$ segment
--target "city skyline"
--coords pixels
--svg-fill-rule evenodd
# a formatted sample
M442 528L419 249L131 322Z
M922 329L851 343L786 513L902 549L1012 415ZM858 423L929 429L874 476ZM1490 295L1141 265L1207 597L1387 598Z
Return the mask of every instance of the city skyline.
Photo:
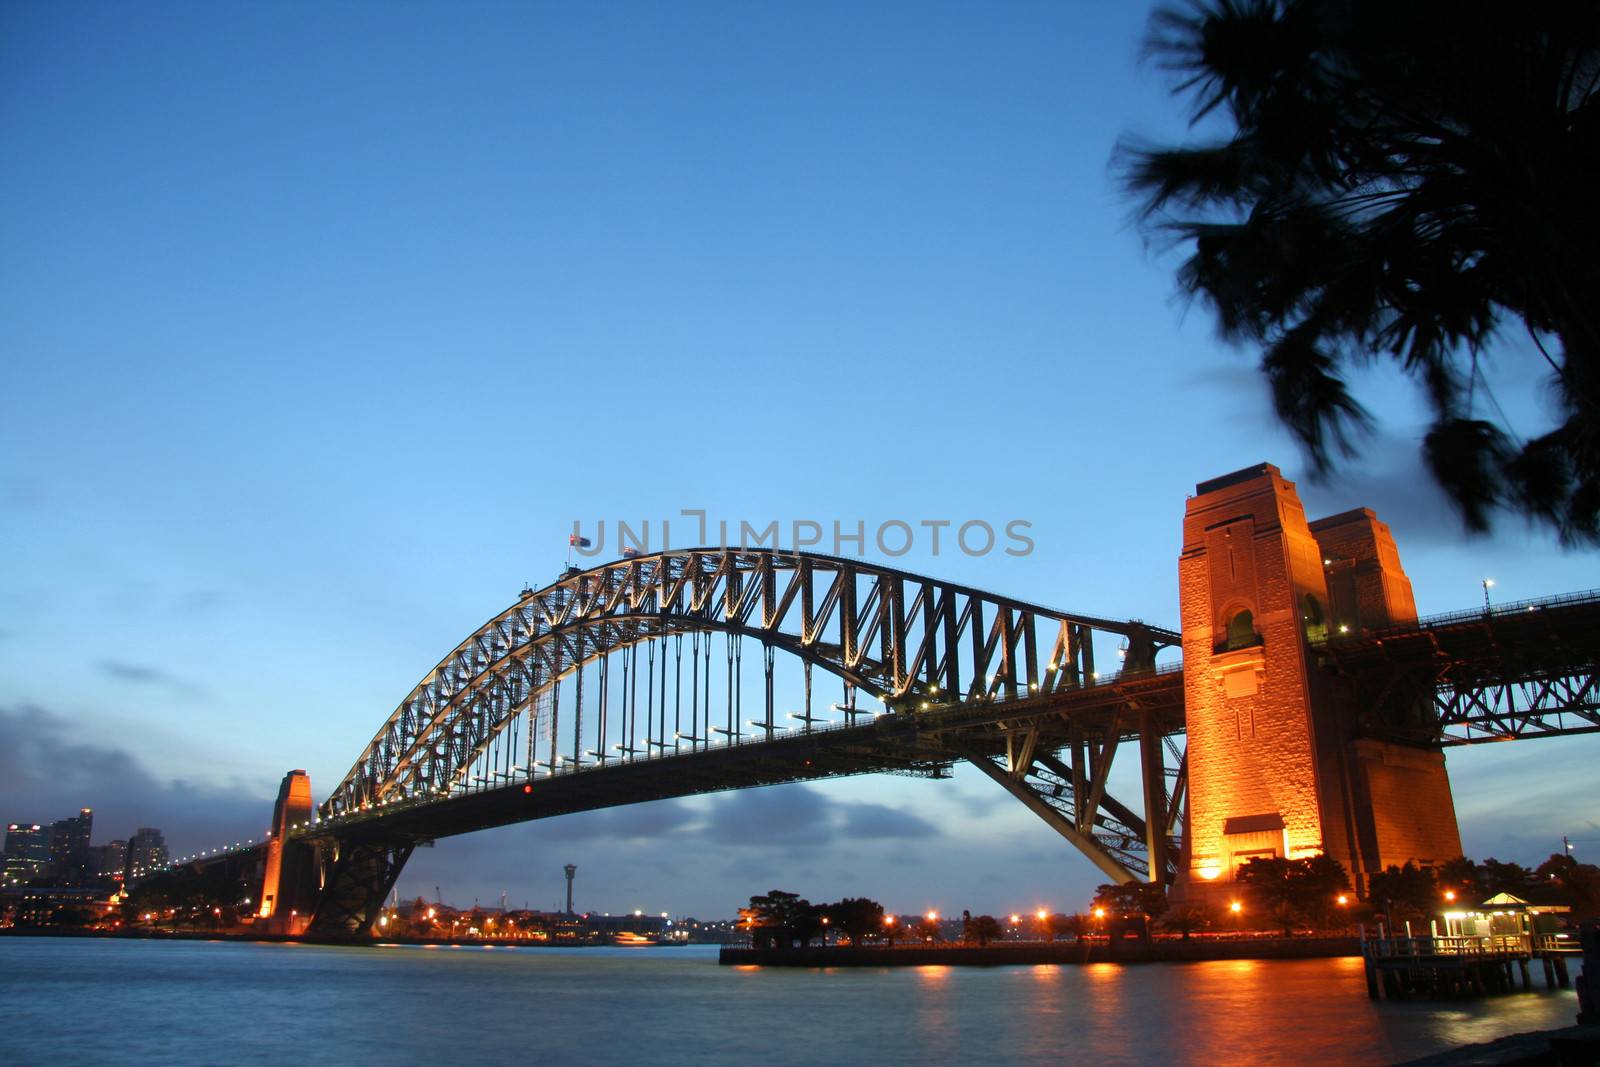
M1014 6L997 18L952 6L747 12L732 8L393 12L356 5L238 10L219 23L199 8L10 11L0 122L6 154L0 299L14 365L0 411L0 817L38 819L88 805L120 827L163 826L179 855L261 833L283 771L306 766L319 802L409 688L469 630L562 570L572 523L703 510L738 521L1028 520L1035 549L1025 557L914 553L889 563L1075 611L1175 626L1182 503L1198 482L1266 459L1285 468L1317 517L1368 505L1393 529L1422 614L1475 607L1484 593L1514 601L1595 586L1595 558L1505 520L1494 537L1470 542L1412 456L1422 408L1394 376L1371 372L1385 431L1343 482L1310 485L1247 357L1214 342L1206 315L1172 306L1171 260L1143 249L1107 166L1119 136L1181 134L1182 118L1159 73L1135 61L1147 11ZM495 899L577 863L603 890L595 910L726 914L749 894L784 887L815 899L866 893L896 910L1075 908L1101 879L1091 866L992 785L965 771L946 783L876 777L620 808L442 842L411 860L400 894ZM1567 834L1584 850L1600 850L1600 812L1584 807L1586 741L1578 738L1451 753L1450 767L1467 853L1537 863ZM1540 406L1508 336L1485 369L1511 419Z

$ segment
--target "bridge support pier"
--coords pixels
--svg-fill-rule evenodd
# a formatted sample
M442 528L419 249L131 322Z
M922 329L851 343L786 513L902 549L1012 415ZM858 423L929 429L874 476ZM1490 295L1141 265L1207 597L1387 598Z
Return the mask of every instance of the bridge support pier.
M301 933L316 901L316 847L305 842L289 839L290 828L308 822L312 815L312 798L310 780L306 771L297 769L287 773L282 781L274 810L271 833L264 847L264 867L257 916L262 928L281 935Z
M350 840L324 846L322 891L307 931L314 936L366 936L377 921L384 902L417 843L412 840Z
M1168 828L1169 823L1163 737L1149 708L1141 708L1138 713L1140 756L1143 791L1146 846L1149 866L1148 881L1155 884L1165 884L1168 879Z

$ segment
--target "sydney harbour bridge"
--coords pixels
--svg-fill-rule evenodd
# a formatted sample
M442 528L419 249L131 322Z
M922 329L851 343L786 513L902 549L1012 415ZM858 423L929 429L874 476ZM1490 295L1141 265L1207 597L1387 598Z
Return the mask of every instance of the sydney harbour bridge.
M1200 895L1252 855L1336 854L1356 874L1406 859L1443 860L1460 846L1454 825L1409 825L1392 810L1447 789L1440 751L1453 746L1600 731L1600 594L1575 594L1418 620L1387 529L1366 511L1306 524L1292 485L1265 464L1199 486L1189 506L1180 572L1182 629L1072 613L864 561L795 551L711 547L639 555L578 571L522 596L462 640L405 696L319 807L302 771L286 777L268 841L193 861L227 865L260 884L260 921L292 934L365 935L415 847L451 835L583 811L748 787L878 773L945 779L956 765L971 765L1034 813L1113 881L1148 880Z

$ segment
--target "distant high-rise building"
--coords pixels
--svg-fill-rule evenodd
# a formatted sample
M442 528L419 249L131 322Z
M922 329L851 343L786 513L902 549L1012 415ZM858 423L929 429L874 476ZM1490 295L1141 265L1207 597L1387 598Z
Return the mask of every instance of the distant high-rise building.
M154 873L168 863L167 847L160 829L144 827L138 830L127 843L125 875L125 884L130 885Z
M67 886L81 885L89 876L89 852L92 827L92 809L83 808L77 816L57 821L50 828L51 873L57 884Z
M22 886L48 873L51 865L51 831L38 823L10 823L7 827L7 834L4 849L4 866L0 881L9 886Z
M127 863L128 842L124 840L113 840L107 844L90 847L90 873L101 879L110 878L120 882L124 880Z

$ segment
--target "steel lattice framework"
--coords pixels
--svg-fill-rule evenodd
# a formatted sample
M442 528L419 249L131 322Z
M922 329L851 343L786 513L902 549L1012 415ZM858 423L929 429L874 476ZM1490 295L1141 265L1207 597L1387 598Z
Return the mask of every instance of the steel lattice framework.
M769 678L764 721L751 724L774 736L770 665L775 651L795 657L809 668L816 667L843 680L847 714L858 690L895 712L913 714L939 704L1025 700L1094 687L1099 679L1094 660L1097 635L1121 641L1125 668L1152 667L1158 649L1179 644L1179 634L1155 626L1066 613L911 573L842 558L800 552L714 548L666 552L622 560L566 576L493 617L453 650L407 695L319 810L324 819L352 814L376 805L448 796L495 738L521 716L528 719L528 761L512 771L531 780L542 766L546 776L585 769L581 694L570 755L564 754L557 695L563 679L583 680L583 669L621 650L677 635L723 633L762 644ZM624 742L619 756L589 751L595 762L630 762L681 750L682 736L668 736L663 708L660 725ZM539 762L533 750L534 721L549 743L549 759ZM731 708L725 733L734 741L742 728Z
M1428 746L1449 747L1494 741L1600 732L1600 594L1588 592L1504 605L1489 611L1459 612L1427 618L1385 630L1332 639L1318 649L1323 662L1346 680L1366 713L1363 728L1369 734Z
M1600 732L1600 676L1592 670L1582 672L1510 683L1466 685L1460 688L1448 685L1436 693L1435 702L1443 747L1494 741Z

